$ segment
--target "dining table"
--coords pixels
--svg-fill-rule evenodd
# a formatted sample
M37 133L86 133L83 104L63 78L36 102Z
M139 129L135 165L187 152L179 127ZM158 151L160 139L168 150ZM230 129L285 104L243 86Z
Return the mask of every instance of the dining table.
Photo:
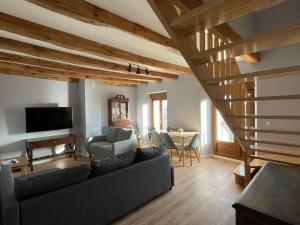
M189 141L195 134L199 134L199 132L183 131L184 132L174 131L170 131L172 132L168 132L168 133L175 143L176 142L177 142L178 139L179 141L178 145L179 144L183 146L181 147L184 147L188 139Z
M185 144L187 144L192 138L195 134L199 134L199 132L189 131L171 131L167 132L172 139L175 143L179 144L183 151L182 153L183 159L183 166L184 164L184 150ZM200 146L198 143L199 152L200 154ZM181 155L180 157L180 162L181 160Z

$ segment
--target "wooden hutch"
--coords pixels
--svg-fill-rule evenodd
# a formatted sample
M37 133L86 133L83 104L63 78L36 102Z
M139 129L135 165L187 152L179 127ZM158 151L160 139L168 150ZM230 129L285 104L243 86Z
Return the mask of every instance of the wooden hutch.
M127 98L123 95L118 95L108 100L108 122L109 126L114 126L126 128L132 128L132 126L129 120L129 99Z

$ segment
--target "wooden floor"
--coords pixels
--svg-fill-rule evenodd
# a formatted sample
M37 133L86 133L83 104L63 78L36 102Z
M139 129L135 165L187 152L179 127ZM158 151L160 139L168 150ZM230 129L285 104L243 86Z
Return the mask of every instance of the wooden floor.
M184 167L178 163L178 158L174 157L175 175L175 187L170 191L160 196L124 217L114 223L114 225L235 225L235 213L231 205L239 196L241 189L234 181L233 170L238 164L238 163L212 157L201 158L200 164L196 162L196 158L193 159L193 166L190 166L188 159ZM39 164L34 167L34 171L38 171L55 167L64 168L88 162L88 158L83 157L79 157L76 163L73 158L56 159L47 163Z
M182 168L182 164L175 163L175 187L170 191L162 195L131 213L118 221L114 225L235 225L235 214L234 210L231 206L233 202L237 199L242 190L241 187L235 184L232 170L239 164L229 161L211 157L201 159L200 163L196 163L196 159L194 159L193 167L189 165L188 160L186 162L186 166Z

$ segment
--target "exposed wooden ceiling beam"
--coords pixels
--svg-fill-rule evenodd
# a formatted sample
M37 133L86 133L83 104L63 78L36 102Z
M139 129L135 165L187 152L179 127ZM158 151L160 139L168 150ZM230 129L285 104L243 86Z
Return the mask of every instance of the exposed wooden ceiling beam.
M144 76L136 75L127 75L127 74L101 70L78 66L67 64L52 61L41 59L30 57L29 56L17 55L8 53L0 52L0 60L3 61L30 65L47 68L51 68L57 70L74 72L75 73L80 73L92 76L107 77L126 79L145 81L154 82L160 82L161 80L160 78L156 78Z
M228 41L232 42L236 42L244 39L243 38L243 37L238 34L234 29L230 27L228 23L224 23L217 26L212 29L214 33L218 33L220 37L223 37L228 39ZM202 0L171 0L183 10L184 14L185 14L194 9L204 4ZM241 55L240 57L246 62L252 64L257 63L261 60L260 59L259 53L252 53L254 54ZM195 32L195 29L190 29L191 32Z
M282 28L278 29L275 31L270 32L251 38L232 43L219 47L208 50L202 53L198 53L191 56L191 59L199 62L200 63L214 62L220 60L220 55L224 55L227 59L242 55L258 52L292 44L299 43L300 41L300 23Z
M128 87L137 87L137 85L135 84L124 84L115 82L105 81L101 81L101 84L106 85L113 86Z
M282 2L282 0L251 0L253 1L245 0L211 0L206 3L201 5L185 14L181 16L174 19L170 24L171 27L176 28L182 30L193 28L202 29L208 29L229 21L236 18L249 14L252 12L266 8Z
M104 57L109 59L123 62L128 63L134 63L143 66L148 67L150 70L155 69L162 71L171 71L178 74L183 73L191 73L190 69L186 67L173 64L145 57L138 55L132 53L99 43L58 30L38 24L21 19L4 13L0 13L0 29L9 32L52 44L65 48L91 54L97 56Z
M0 37L0 49L3 49L22 53L41 58L53 60L82 66L89 67L94 67L109 70L121 72L125 74L131 75L135 75L134 71L131 73L127 72L128 66L123 65L92 58L87 57L73 54L42 47L35 45L6 38ZM177 79L178 77L177 75L173 74L154 71L150 71L150 77L154 77L164 79Z
M94 76L90 76L83 73L78 73L62 71L57 70L53 69L38 67L28 65L24 65L15 63L0 61L0 72L6 74L11 75L30 76L38 78L40 77L43 78L47 77L57 79L55 78L82 79L92 79L106 81L116 81L120 83L133 84L148 84L146 83L148 82L125 79L115 78L104 77Z
M82 0L62 0L58 1L48 0L27 0L27 1L60 14L85 22L89 24L100 26L107 26L121 30L155 43L165 47L175 53L180 54L178 50L174 46L171 40L149 29L138 24L123 18L113 13Z

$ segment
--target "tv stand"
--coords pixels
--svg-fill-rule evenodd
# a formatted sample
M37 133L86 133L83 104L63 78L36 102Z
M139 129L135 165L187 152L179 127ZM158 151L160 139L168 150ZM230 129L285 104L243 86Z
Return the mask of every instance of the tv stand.
M76 155L76 148L77 136L73 134L68 134L66 135L55 136L43 138L29 139L27 139L26 142L27 153L29 164L31 171L33 171L33 161L50 158L63 154L69 154L70 159L71 158L73 154L74 160L77 160ZM52 147L59 146L57 145L62 145L64 144L68 146L69 146L69 150L62 152L64 153L58 154L54 153L54 154L36 158L33 158L33 151L39 148Z

